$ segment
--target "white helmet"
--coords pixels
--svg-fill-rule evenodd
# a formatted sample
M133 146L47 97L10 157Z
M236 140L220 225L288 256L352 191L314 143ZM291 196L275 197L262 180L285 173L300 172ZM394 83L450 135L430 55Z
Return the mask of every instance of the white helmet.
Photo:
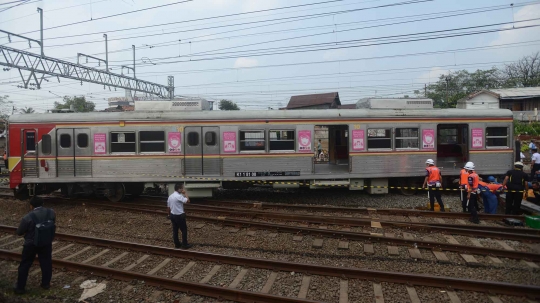
M434 165L435 164L433 159L427 159L425 163L430 165Z
M515 161L514 166L519 166L523 167L525 165L521 162L516 162Z
M470 162L466 163L466 164L464 168L468 170L474 170L475 168L474 164L473 162Z

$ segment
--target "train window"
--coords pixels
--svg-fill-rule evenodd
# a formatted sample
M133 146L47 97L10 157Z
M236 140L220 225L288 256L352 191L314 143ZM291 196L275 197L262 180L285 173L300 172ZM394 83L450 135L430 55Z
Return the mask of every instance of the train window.
M84 148L88 147L88 135L84 133L82 133L77 135L77 146L80 148Z
M240 131L240 151L265 151L265 131Z
M136 137L134 132L110 132L111 144L111 153L132 153L136 152Z
M391 129L368 129L367 134L368 132L368 136L367 143L368 149L390 149L392 148L391 135Z
M42 147L41 145L42 150L42 154L46 155L50 155L51 153L51 136L47 134L46 134L42 136Z
M395 135L395 149L419 149L419 135L418 128L397 128Z
M189 132L187 136L188 145L191 146L198 146L199 144L199 133L197 132Z
M165 131L139 131L139 152L156 152L165 153Z
M215 146L217 142L217 136L215 132L206 132L205 135L205 142L206 146Z
M70 148L71 146L71 136L68 134L61 134L60 137L60 147L65 148Z
M508 128L506 127L487 127L486 130L486 147L507 147L509 146L508 141Z
M34 132L26 132L26 151L35 151L35 137L36 133Z
M295 130L269 130L269 151L295 151Z
M438 140L439 144L458 144L458 128L454 127L455 128L440 128L439 131Z

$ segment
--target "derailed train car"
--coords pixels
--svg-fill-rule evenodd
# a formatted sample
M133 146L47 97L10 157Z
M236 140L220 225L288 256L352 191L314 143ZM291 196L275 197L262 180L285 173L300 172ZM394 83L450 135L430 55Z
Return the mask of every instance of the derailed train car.
M347 187L351 190L365 190L373 194L387 193L390 186L417 186L421 184L425 173L425 160L432 157L446 179L457 176L464 162L473 161L481 174L501 175L511 168L513 161L513 117L511 111L502 109L474 110L419 108L424 106L405 100L389 109L360 109L237 111L159 112L154 111L30 114L11 116L9 126L9 162L11 170L10 185L20 195L48 193L60 189L67 195L82 193L105 196L112 201L119 201L127 195L140 195L145 188L184 181L192 197L210 197L213 189L250 186L256 184L264 184L278 188L323 188L333 186ZM317 148L314 131L322 127L328 130L329 163L318 163L314 154Z

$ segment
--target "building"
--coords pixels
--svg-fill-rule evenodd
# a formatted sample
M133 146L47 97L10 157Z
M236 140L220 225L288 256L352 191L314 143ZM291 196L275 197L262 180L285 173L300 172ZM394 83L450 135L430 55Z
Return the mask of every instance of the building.
M211 101L198 97L176 96L173 100L165 99L155 96L135 96L133 97L126 95L126 97L117 97L109 98L108 101L109 108L105 109L104 112L116 112L140 110L147 110L151 111L154 110L158 111L163 110L169 110L171 106L181 107L185 110L209 110L213 110L214 101ZM138 108L136 108L138 103Z
M316 94L304 95L292 96L286 108L282 108L287 110L310 109L337 109L341 104L338 92L333 92L331 93Z
M509 109L514 112L514 118L521 121L538 120L537 112L540 107L540 87L529 87L525 88L517 88L499 89L481 90L471 94L457 101L457 108L466 109L483 109L498 108Z

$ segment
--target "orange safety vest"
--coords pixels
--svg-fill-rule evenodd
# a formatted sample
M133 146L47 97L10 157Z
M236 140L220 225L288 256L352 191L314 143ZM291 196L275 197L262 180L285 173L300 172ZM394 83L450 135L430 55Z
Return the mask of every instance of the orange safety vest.
M468 180L469 188L469 192L474 191L478 189L479 181L479 176L474 172L473 172L469 174Z
M5 160L9 159L7 157L7 153L4 153L3 158Z
M462 169L460 173L460 185L466 186L468 183L468 178L469 174L466 169Z
M441 180L440 170L435 166L428 166L426 169L426 170L428 174L428 184L435 184L436 182L440 182Z

